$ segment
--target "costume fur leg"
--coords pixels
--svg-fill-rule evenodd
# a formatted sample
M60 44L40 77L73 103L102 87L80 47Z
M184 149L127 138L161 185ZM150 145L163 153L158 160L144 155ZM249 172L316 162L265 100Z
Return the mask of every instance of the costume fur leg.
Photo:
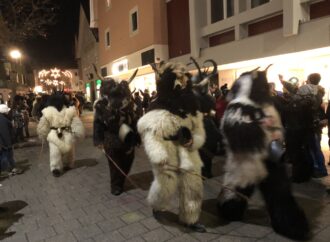
M117 189L118 189L122 190L125 182L125 176L118 169L113 163L113 162L114 161L119 168L120 168L127 176L131 168L134 158L134 150L131 151L131 153L127 154L121 150L112 150L107 152L111 158L113 160L112 162L108 157L108 159L111 181L111 190L113 191Z
M179 177L179 194L180 198L179 211L179 219L184 223L189 225L198 222L201 211L201 208L203 196L203 189L202 178L198 176L192 174L186 173L182 173ZM199 166L199 170L191 171L199 175L201 171Z
M50 170L52 171L56 170L56 169L61 171L63 167L62 159L62 155L58 147L54 144L50 142L49 142L50 160Z
M300 240L307 239L309 234L309 227L308 222L304 213L302 209L298 205L292 195L292 193L289 180L286 174L283 164L275 163L267 160L266 164L269 171L269 175L265 180L261 182L260 189L262 193L266 203L268 211L269 212L273 229L278 233L288 237L295 240Z
M218 200L218 205L221 215L226 219L230 221L237 221L242 219L245 211L247 207L247 203L246 199L242 197L235 193L235 191L240 193L246 196L246 197L250 197L253 193L255 184L257 184L267 176L267 171L262 161L262 155L257 153L237 154L233 154L229 150L225 167L226 172L224 176L224 185L232 190L229 190L224 188L220 194Z
M147 199L147 200L152 207L152 208L156 210L161 211L165 210L168 206L171 198L174 194L176 191L178 183L177 174L175 171L166 170L154 164L153 168L154 180L151 185Z
M225 188L223 188L223 189L219 195L218 200L218 207L221 218L222 217L229 221L238 221L242 220L248 204L246 199L245 199L234 192L235 191L247 197L251 196L254 190L254 185L249 185L249 186L242 188L238 187L230 188L233 190L229 190Z

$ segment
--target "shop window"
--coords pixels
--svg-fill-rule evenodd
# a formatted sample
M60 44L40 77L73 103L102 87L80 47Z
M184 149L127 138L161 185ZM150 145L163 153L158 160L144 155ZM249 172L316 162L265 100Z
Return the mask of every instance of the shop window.
M138 10L136 6L135 8L133 8L130 12L130 32L131 34L139 32L138 31Z
M234 0L211 0L211 23L214 23L222 20L226 18L230 17L234 15Z
M253 8L269 2L271 1L269 0L251 0L251 8Z
M110 39L110 33L108 29L105 34L105 46L106 48L110 47L110 42L111 44Z

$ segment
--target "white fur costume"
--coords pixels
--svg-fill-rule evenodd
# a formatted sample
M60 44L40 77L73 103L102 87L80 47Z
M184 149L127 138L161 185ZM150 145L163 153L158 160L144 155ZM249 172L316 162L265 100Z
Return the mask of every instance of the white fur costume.
M45 139L49 142L50 156L50 170L52 171L57 170L61 171L63 167L67 167L72 168L74 165L74 146L75 138L83 138L85 133L84 128L82 122L77 115L76 109L72 106L68 108L64 107L60 112L54 107L50 106L42 110L42 116L38 125L37 130L38 134L41 139ZM62 137L58 137L58 133L62 127Z
M172 196L176 191L178 186L179 190L180 201L179 208L180 212L179 217L182 222L186 224L193 224L198 221L201 210L201 206L203 194L202 179L200 177L175 169L176 166L193 173L200 174L201 172L202 162L199 155L198 150L203 144L205 140L205 133L203 125L203 116L199 111L195 117L189 114L187 118L182 118L165 110L156 109L148 112L138 122L138 130L142 138L146 152L151 162L154 176L154 180L151 186L148 197L148 201L153 208L158 211L165 210ZM181 127L185 127L189 129L192 135L193 143L190 148L186 148L178 144L174 141L166 140L166 138L175 135ZM159 164L165 161L165 166Z

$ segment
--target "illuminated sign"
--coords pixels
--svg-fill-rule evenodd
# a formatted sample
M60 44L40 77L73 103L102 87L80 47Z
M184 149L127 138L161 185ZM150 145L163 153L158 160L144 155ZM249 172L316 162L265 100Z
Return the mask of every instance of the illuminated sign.
M63 86L63 87L70 83L73 76L71 72L69 70L65 70L63 71L55 67L55 68L48 70L43 70L39 71L38 75L40 83L49 86Z

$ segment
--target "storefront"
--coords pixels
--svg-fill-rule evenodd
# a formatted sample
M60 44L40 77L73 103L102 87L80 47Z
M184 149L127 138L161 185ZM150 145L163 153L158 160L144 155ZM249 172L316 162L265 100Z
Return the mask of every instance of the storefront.
M244 61L223 65L218 66L219 72L219 84L220 86L226 83L231 86L235 79L245 72L254 69L259 66L261 70L265 69L268 65L272 64L267 73L268 81L270 82L274 82L276 90L282 91L282 85L278 76L279 74L283 75L284 80L288 80L293 77L295 77L299 80L299 84L302 85L306 80L308 75L315 72L320 74L322 78L320 84L326 89L325 102L330 99L329 93L330 87L330 47L315 49L306 51L287 54L251 60Z

